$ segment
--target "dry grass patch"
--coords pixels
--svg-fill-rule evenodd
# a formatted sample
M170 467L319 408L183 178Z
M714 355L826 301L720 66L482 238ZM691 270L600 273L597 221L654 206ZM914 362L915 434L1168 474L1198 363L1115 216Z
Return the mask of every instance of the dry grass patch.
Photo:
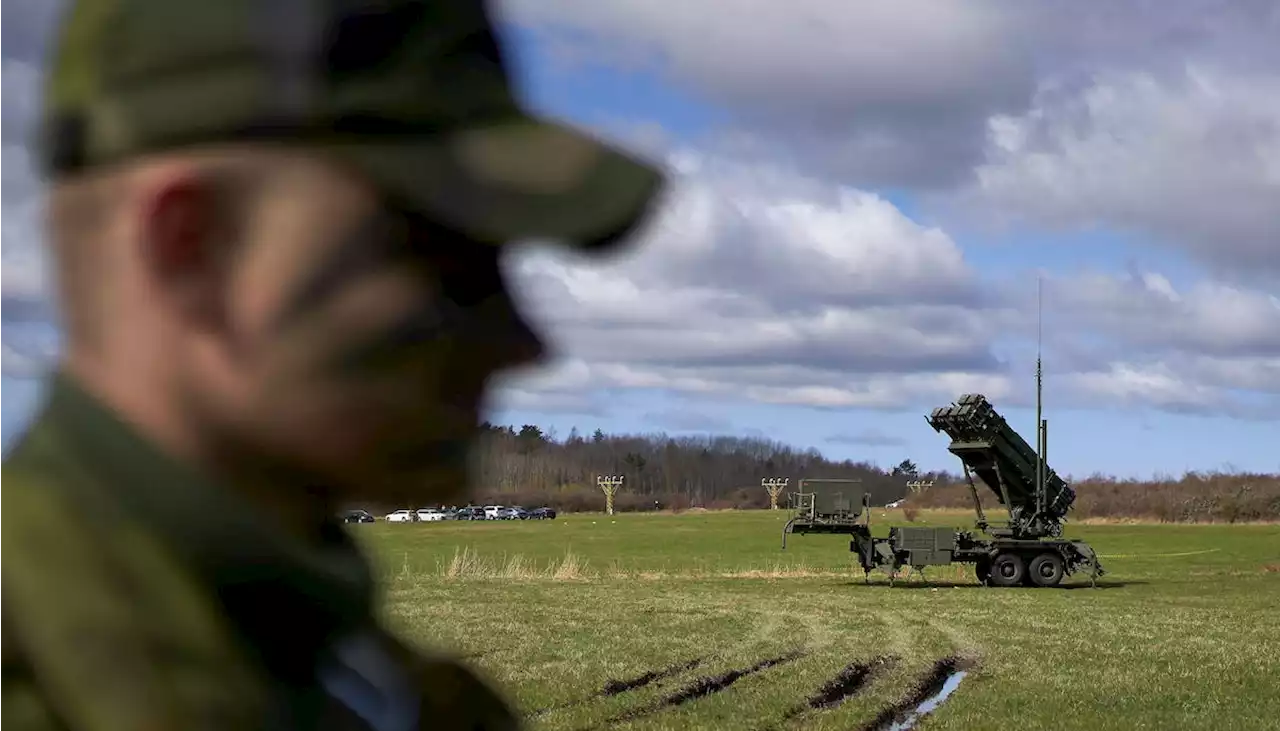
M531 559L521 553L485 556L469 547L460 547L449 558L437 558L433 570L423 571L412 568L406 553L400 570L394 578L399 582L444 581L509 581L532 582L589 581L650 581L729 579L752 580L797 580L814 579L860 581L866 578L861 568L854 564L839 568L812 565L802 562L776 561L733 569L686 566L656 569L630 568L615 564L595 569L573 551L566 551L562 556L541 561ZM972 579L972 569L966 564L926 567L924 574L905 568L893 577L898 581L930 582L934 581L959 582ZM890 578L886 572L874 571L870 577L874 582Z
M494 559L482 556L468 547L455 550L453 556L446 560L437 560L436 569L432 577L450 580L541 580L564 581L583 580L589 578L586 562L570 551L558 559L553 559L542 564L527 558L521 553ZM416 576L410 570L406 576Z

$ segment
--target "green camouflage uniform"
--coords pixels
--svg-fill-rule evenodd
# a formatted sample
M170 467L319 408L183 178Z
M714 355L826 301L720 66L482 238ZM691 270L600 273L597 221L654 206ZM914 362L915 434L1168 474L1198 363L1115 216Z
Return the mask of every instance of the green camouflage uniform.
M367 564L339 523L325 526L323 539L312 546L292 542L263 522L253 507L160 452L65 376L53 378L47 405L4 461L3 568L4 726L9 729L62 728L99 731L256 728L406 729L428 728L517 729L517 718L501 698L458 662L416 654L378 627L373 616L373 585Z
M59 371L37 420L3 463L3 720L7 729L60 728L82 731L139 731L147 729L318 728L375 730L516 728L518 719L500 696L458 662L413 651L380 629L373 615L374 587L365 561L338 524L327 526L315 544L290 541L239 498L152 446L123 420ZM56 41L44 93L39 158L50 177L63 176L148 152L210 142L267 141L320 150L364 173L390 197L486 243L545 237L592 249L618 240L639 221L662 182L659 172L571 129L528 116L514 101L488 17L479 0L358 2L338 0L83 0L71 3Z

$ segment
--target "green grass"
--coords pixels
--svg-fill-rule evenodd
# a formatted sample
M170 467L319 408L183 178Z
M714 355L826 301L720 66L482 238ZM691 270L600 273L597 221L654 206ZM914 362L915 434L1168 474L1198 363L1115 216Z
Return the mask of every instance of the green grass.
M1094 590L1079 576L1066 581L1074 590L1000 589L978 587L968 565L930 569L928 587L914 577L891 586L877 573L866 586L842 536L791 536L785 553L779 546L784 513L763 511L664 515L566 515L554 521L352 525L380 560L390 621L412 641L468 655L473 666L497 682L524 712L554 708L529 718L530 729L616 728L859 729L906 695L941 657L961 656L977 663L955 692L919 729L1263 729L1280 725L1280 525L1071 525L1067 534L1091 542L1109 572ZM852 698L833 708L786 716L847 665L882 656L898 658ZM747 667L797 649L808 652L800 659L746 675L725 689L678 706L641 713L699 677ZM637 690L593 698L609 679L627 679L699 658L702 664ZM916 524L967 525L965 514L925 513ZM902 518L877 512L877 536ZM604 723L630 710L638 715L625 721Z

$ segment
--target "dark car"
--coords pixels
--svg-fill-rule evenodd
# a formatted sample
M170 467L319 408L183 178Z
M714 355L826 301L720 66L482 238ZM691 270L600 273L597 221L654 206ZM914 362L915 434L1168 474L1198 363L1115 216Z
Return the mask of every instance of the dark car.
M460 509L456 512L454 520L485 520L485 514L483 507L468 506Z
M376 521L375 517L366 511L358 509L345 511L339 517L342 523L372 523Z
M528 519L555 519L557 514L553 508L547 507L540 507L527 512Z

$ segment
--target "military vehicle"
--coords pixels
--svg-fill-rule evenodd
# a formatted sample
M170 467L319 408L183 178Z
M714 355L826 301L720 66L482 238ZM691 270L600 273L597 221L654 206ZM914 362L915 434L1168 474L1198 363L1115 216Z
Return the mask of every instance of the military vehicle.
M783 548L789 533L842 533L851 535L850 550L856 553L867 578L873 569L888 570L893 577L904 565L923 573L924 567L960 563L974 563L976 577L982 584L1005 587L1019 585L1049 587L1058 585L1065 576L1087 570L1092 584L1104 572L1094 551L1086 542L1061 537L1066 516L1075 499L1075 491L1046 464L1047 421L1038 419L1038 449L1034 451L981 394L966 394L950 406L934 409L927 419L931 427L952 437L948 450L961 460L977 513L976 532L945 527L892 527L886 539L871 536L871 494L851 486L812 488L806 493L805 481L788 497L792 515L784 527ZM1008 512L1008 521L994 522L987 520L974 479L975 474Z
M860 479L826 478L805 478L800 480L796 490L787 494L787 507L791 515L784 527L782 548L786 548L787 535L791 533L850 533L854 527L863 527L859 522L867 506L902 497L899 490L889 495L874 496L877 491L866 488Z

